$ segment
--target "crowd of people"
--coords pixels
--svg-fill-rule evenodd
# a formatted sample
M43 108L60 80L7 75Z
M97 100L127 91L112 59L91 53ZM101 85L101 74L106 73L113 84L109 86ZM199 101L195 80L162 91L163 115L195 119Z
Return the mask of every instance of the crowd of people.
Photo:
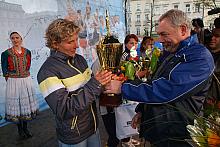
M163 47L162 54L158 63L158 69L150 76L149 69L144 69L135 73L135 80L119 81L111 71L105 70L100 70L100 64L98 60L93 64L91 69L84 57L76 52L78 48L86 48L88 44L86 37L90 36L89 32L83 33L83 23L89 26L90 12L91 8L87 2L86 13L86 21L81 22L72 20L77 18L68 17L64 19L55 19L47 28L45 34L46 45L50 50L50 55L42 65L37 75L37 80L42 94L54 115L56 123L56 130L59 147L101 147L99 130L98 111L99 107L106 130L109 136L106 146L111 147L117 147L121 141L121 146L126 147L133 147L140 143L130 137L119 140L116 135L116 132L114 107L108 106L101 106L97 107L97 102L102 95L114 94L123 99L139 102L136 108L136 114L132 120L131 126L135 128L139 127L139 136L147 141L152 145L158 147L185 147L190 146L184 139L190 139L190 135L187 131L186 126L193 123L195 116L202 116L203 107L206 100L210 98L220 99L220 38L219 17L214 21L215 27L212 31L204 30L204 25L201 19L196 19L190 20L185 13L179 10L170 10L163 14L159 19L159 23L156 31L159 37L156 39L149 36L145 36L142 41L139 50L138 47L138 37L134 34L129 34L125 37L124 42L125 48L120 61L129 61L131 49L138 50L138 57L144 59L148 58L148 54L152 54L152 49L155 41L162 43ZM22 46L22 35L17 32L12 32L9 37L12 43L12 47L4 51L1 55L1 63L2 69L6 82L6 104L5 119L17 124L20 139L27 139L32 137L32 133L28 130L27 122L35 118L38 111L38 105L35 98L35 94L30 75L31 57L31 51ZM148 76L148 80L141 80L140 78Z

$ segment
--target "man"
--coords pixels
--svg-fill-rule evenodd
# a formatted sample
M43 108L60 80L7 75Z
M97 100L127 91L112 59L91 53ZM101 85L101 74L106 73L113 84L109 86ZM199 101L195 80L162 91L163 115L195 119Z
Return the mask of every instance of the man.
M51 49L51 53L40 69L37 76L38 81L41 92L49 106L52 110L55 116L57 137L59 142L59 147L101 147L98 126L98 120L95 100L102 90L101 86L111 81L111 72L103 71L98 73L94 76L88 66L85 59L80 55L76 54L76 48L78 48L78 39L79 27L77 26L71 21L63 19L56 19L48 27L46 31L46 45Z
M220 78L220 28L215 28L214 30L213 28L212 34L212 38L210 44L209 43L210 50L213 56L215 64L215 69L213 78L210 89L209 88L208 98L213 98L218 100L219 102L220 100L220 82L219 84Z
M185 147L190 146L184 139L190 138L189 134L186 129L186 125L193 124L194 116L197 115L201 115L201 112L209 84L210 78L214 69L214 64L213 59L208 49L203 46L196 41L195 36L190 36L191 23L185 13L179 10L170 10L160 17L157 32L159 36L159 41L162 42L165 49L171 53L168 56L158 68L151 80L146 83L143 82L138 84L136 81L126 82L122 85L120 81L113 80L106 87L106 93L121 93L124 98L131 100L141 102L136 109L137 114L133 117L132 125L135 129L139 120L141 120L140 129L140 135L150 142L153 145L160 147Z

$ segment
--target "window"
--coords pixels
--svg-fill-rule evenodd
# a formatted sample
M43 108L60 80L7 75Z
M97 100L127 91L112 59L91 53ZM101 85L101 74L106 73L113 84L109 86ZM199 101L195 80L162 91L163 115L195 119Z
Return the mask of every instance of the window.
M178 5L174 5L174 9L178 9Z
M131 6L129 4L128 6L128 12L132 11L131 10Z
M141 11L141 10L140 7L141 9L141 4L137 4L137 10L135 11Z
M149 21L149 14L145 14L145 20L148 21Z
M145 12L150 12L150 10L151 8L149 3L145 3Z
M131 17L128 18L128 23L131 23Z
M140 22L140 15L137 15L137 22Z
M154 9L154 13L155 15L159 15L160 13L160 7L159 6L155 6Z
M189 13L190 13L190 4L186 4L186 12Z
M198 12L199 14L200 10L200 3L196 3L195 6L195 12Z
M138 27L136 31L137 31L136 34L139 35L140 35L140 28Z
M163 8L163 12L169 11L168 10L168 5L164 5L162 6Z

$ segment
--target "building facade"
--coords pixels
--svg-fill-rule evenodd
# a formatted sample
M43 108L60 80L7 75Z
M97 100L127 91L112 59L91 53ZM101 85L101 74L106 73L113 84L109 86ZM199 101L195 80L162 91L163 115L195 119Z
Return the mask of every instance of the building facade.
M175 0L129 0L127 5L126 12L127 20L127 24L126 29L128 34L131 33L138 34L136 35L141 36L150 35L150 32L155 33L155 27L157 23L160 16L167 11L171 9L178 9L183 11L187 13L188 17L192 19L195 18L199 18L203 19L206 28L211 27L215 18L219 16L219 14L212 15L208 15L208 13L207 13L211 8L206 7L200 2L195 2L195 0L181 0L183 1ZM216 5L220 4L220 0L216 0Z

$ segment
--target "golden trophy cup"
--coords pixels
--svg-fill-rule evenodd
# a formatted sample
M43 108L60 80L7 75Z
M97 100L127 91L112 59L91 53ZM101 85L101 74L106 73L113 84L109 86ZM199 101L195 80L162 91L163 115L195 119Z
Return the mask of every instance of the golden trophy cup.
M123 44L118 41L118 39L117 39L112 36L110 36L110 30L109 19L108 14L106 9L106 22L107 34L104 39L103 39L96 45L96 49L98 57L101 67L102 70L109 70L113 72L114 73L117 68L118 68L120 64L120 60L123 52ZM121 96L120 96L113 94L101 94L100 97L100 105L102 106L106 106L115 107L121 104L122 101Z

